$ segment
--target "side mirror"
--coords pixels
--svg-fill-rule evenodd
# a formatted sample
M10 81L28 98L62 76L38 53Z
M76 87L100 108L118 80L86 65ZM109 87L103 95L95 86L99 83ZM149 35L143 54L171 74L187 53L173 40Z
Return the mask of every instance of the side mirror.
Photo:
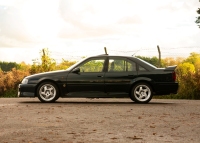
M75 67L72 71L72 73L80 73L80 68L78 66L76 69Z

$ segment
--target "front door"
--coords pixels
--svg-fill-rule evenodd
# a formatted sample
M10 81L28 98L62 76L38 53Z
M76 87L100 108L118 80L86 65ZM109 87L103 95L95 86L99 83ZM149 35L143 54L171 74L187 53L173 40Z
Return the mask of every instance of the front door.
M104 92L105 91L104 86L104 74L105 74L104 70L105 58L90 58L78 66L79 69L80 67L80 72L76 73L70 72L67 78L67 89L69 93L75 92L78 93L84 93L89 92L94 95L89 95L91 96L95 96L95 93L102 92ZM85 96L84 94L83 96Z

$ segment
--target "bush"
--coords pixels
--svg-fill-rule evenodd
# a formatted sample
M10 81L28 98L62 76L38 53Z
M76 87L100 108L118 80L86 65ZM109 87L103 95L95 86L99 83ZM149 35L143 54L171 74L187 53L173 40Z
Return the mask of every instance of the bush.
M26 76L30 75L28 74L30 73L26 71L16 70L14 67L11 71L7 72L0 71L0 97L17 97L18 84L20 84L22 79Z
M191 54L183 63L179 64L176 70L179 84L179 88L178 95L176 95L182 99L200 99L200 70L199 72L200 66L200 54L195 53L191 53Z

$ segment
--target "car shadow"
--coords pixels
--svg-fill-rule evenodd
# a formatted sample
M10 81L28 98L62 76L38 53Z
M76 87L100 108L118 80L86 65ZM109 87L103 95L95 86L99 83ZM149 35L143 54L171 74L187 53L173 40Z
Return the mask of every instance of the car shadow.
M116 101L118 102L114 101L113 102L109 101L104 101L106 102L98 101L57 101L53 103L43 103L39 101L22 101L17 103L24 104L41 104L45 105L45 104L47 105L52 104L57 105L61 104L62 105L67 104L65 105L73 104L92 105L90 104L99 105L140 105L144 106L153 105L174 105L177 103L163 102L150 102L147 104L143 104L134 102L130 101L132 102Z

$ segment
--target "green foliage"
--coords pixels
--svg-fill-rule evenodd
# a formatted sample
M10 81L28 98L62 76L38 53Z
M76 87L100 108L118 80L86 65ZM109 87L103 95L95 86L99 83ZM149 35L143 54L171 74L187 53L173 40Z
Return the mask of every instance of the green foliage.
M177 65L183 62L184 60L185 59L180 57L174 58L169 57L167 58L161 59L161 67L163 67L163 68L168 66ZM156 57L150 57L136 56L137 57L147 62L152 64L153 65L157 67L159 66L159 59Z
M197 16L199 17L195 17L197 18L195 22L197 24L199 24L200 22L200 16ZM200 8L198 8L197 13L200 14ZM198 25L199 27L200 29L200 25Z
M17 89L9 89L11 90L7 90L1 95L3 96L0 96L1 97L6 98L4 97L8 98L12 98L17 97L18 91Z
M200 54L195 53L191 53L189 57L185 60L184 59L183 63L179 64L176 70L179 84L179 90L178 95L183 99L200 99L200 70L199 72L200 65L199 67L200 59Z
M11 71L13 69L11 68L15 68L18 69L19 67L19 65L15 62L3 62L5 61L1 62L0 60L0 66L1 70L7 72L7 71Z
M26 64L25 62L21 62L19 65L18 63L19 67L18 69L24 71L29 71L29 70L31 66Z
M179 64L179 65L176 70L176 71L179 76L180 77L187 76L189 74L195 73L195 69L194 65L188 62L186 62Z
M183 62L187 62L190 63L194 65L197 72L200 68L200 54L196 53L191 53L190 56Z
M73 61L69 61L62 59L62 61L58 66L57 64L56 69L62 70L66 69L77 62Z

